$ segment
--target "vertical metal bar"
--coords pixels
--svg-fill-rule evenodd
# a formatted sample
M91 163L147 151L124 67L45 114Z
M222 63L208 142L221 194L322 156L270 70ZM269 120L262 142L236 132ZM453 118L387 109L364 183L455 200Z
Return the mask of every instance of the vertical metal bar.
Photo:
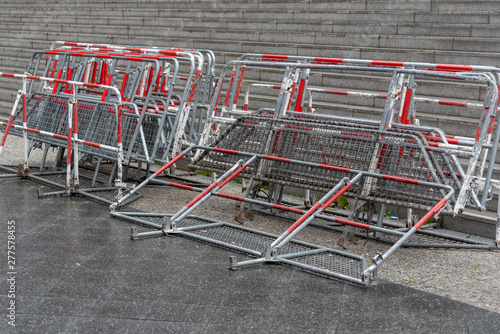
M20 89L16 95L16 96L9 120L2 139L0 146L0 157L2 152L10 129L16 112L18 107L19 102L23 94L21 89Z
M71 171L72 157L71 159L72 153L72 139L73 135L72 131L73 121L73 102L70 98L68 101L68 125L67 148L67 157L66 178L65 193L66 195L70 195L71 189L70 191L71 185Z
M68 103L72 104L73 114L73 138L74 142L73 149L74 164L73 173L74 174L73 179L73 186L75 191L79 191L79 165L78 161L79 157L78 145L78 108L77 110L78 103L76 97L77 87L74 87L73 92L73 100ZM69 147L68 149L68 155L72 154L71 153Z
M28 175L29 170L28 161L29 148L28 145L29 145L27 135L27 99L26 95L27 87L27 78L25 75L22 80L22 87L23 109L23 136L24 150L23 173L24 175Z

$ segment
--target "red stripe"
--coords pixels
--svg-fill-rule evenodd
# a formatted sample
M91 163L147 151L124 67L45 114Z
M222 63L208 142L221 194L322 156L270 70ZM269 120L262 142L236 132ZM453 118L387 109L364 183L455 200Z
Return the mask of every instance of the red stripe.
M266 54L262 56L263 61L264 60L287 60L288 58L288 56L284 55L276 55L270 54Z
M240 201L244 201L245 199L244 197L240 196L233 195L224 193L217 193L217 197L218 196L222 197L236 200Z
M99 148L101 147L101 144L96 143L87 141L83 141L83 144L90 146L91 146Z
M232 154L238 154L239 152L239 151L227 149L219 148L214 148L214 151L217 152Z
M68 168L70 164L71 165L71 146L72 140L71 142L72 133L72 129L73 128L69 127L68 132L68 144L67 151L68 149L67 156L67 162Z
M27 100L26 95L27 94L23 93L23 122L25 126L27 122Z
M292 159L286 158L278 157L266 155L264 155L263 158L266 159L278 161L290 162L291 160Z
M300 225L310 216L322 205L320 204L322 203L318 202L302 216L293 224L287 229L287 232L291 233L292 232Z
M75 101L73 104L73 120L74 134L77 134L78 128L77 108L77 104Z
M10 77L14 77L15 75L16 74L6 73L2 73L2 76Z
M58 73L57 78L54 80L56 83L53 88L52 93L53 94L55 94L57 90L58 84L58 82L61 82L60 78L63 72L63 71L61 68Z
M158 171L154 174L158 176L159 175L165 170L168 168L184 156L186 154L183 152L178 155L179 156L174 157L171 161L158 170Z
M348 92L347 91L335 90L325 90L325 92L326 92L338 95L348 95Z
M443 64L437 64L436 67L437 69L444 70L455 70L466 71L470 71L472 70L472 66L466 65L461 65Z
M405 64L403 62L385 61L372 61L371 64L375 66L384 66L397 67L401 67Z
M229 82L228 88L224 102L224 107L228 106L230 95L230 91L232 88L232 87L234 80L236 72L234 70L231 72L231 76Z
M327 208L334 202L353 185L352 181L350 184L346 185L339 190L335 195L322 205L322 209L324 210Z
M189 190L193 190L194 187L181 184L171 182L167 184L170 186L172 186L178 188Z
M214 189L218 184L219 183L215 182L213 183L201 193L188 203L186 206L188 208L192 207L195 204L202 198Z
M440 100L439 99L438 104L443 105L457 106L462 107L467 107L467 103L463 102L453 101Z
M7 126L6 130L5 131L4 136L3 138L0 146L3 147L5 144L8 133L10 128L10 124L12 124L14 118L14 114L12 114L9 119L9 123L2 123Z
M240 173L249 166L247 165L249 164L245 164L245 165L240 167L227 178L222 182L220 184L220 188L224 187L224 186Z
M272 207L277 209L281 209L282 210L297 213L302 214L306 211L300 209L289 207L284 206L276 204L273 204Z
M328 58L320 57L316 57L315 56L314 61L320 63L337 64L343 63L343 59L337 58Z
M133 61L142 61L142 60L141 58L127 57L126 56L126 60Z
M335 166L328 165L324 164L320 164L319 167L322 168L330 169L335 170L346 172L350 172L351 170L350 168L346 168Z
M352 221L340 218L335 218L335 222L341 223L345 225L356 226L354 227L362 228L368 230L370 229L370 225L362 223Z
M89 83L84 83L83 86L86 87L95 88L99 88L100 86L99 84Z
M295 107L294 111L298 112L301 111L301 106L303 95L304 88L305 84L305 79L301 79L299 85L296 102L295 103Z
M411 98L412 93L412 89L410 88L408 88L406 92L405 99L403 107L403 111L399 123L404 124L409 124L408 114Z
M422 225L426 223L429 218L430 218L442 208L446 205L448 199L444 198L442 200L438 202L435 206L414 225L415 229L417 229L418 230Z
M246 66L242 66L239 79L235 96L233 102L234 105L237 105L241 89L242 82L244 77L245 69L246 71ZM197 76L198 78L198 74L197 72Z
M383 175L383 179L400 182L414 184L419 184L420 181L418 180L406 178L394 176L388 175Z

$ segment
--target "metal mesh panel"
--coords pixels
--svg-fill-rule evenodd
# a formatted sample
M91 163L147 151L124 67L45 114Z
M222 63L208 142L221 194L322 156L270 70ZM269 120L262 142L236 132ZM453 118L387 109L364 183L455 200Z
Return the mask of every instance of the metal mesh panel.
M228 244L230 246L236 246L251 250L254 250L260 252L264 252L267 246L271 244L275 239L254 233L227 226L221 226L223 227L207 228L194 231L189 231L188 234L200 236Z
M156 162L165 162L163 158L166 150L172 145L167 142L171 132L171 125L169 121L168 114L162 128L160 128L161 120L161 115L147 112L141 122L144 141L146 145L147 155L144 149L143 140L138 128L139 118L131 113L127 113L127 119L123 121L123 137L124 147L129 150L132 159L145 162L151 162L152 158ZM136 130L137 132L136 139L131 147L130 143ZM159 137L158 135L158 131L163 131ZM153 151L156 145L156 152ZM152 156L154 152L154 157Z
M117 113L116 106L109 103L93 101L86 101L78 100L78 138L84 140L113 147L117 147ZM94 155L113 160L117 160L117 153L97 147L86 145L79 145L80 152Z
M35 129L50 132L61 135L67 136L68 132L67 118L68 106L68 98L52 95L37 93L27 98L27 127ZM37 141L57 146L66 146L68 141L46 136L31 132L27 132L28 138ZM22 106L16 112L13 124L22 125L23 116L22 115ZM22 131L19 129L12 129L12 135L22 136Z
M227 130L215 146L222 148L262 154L320 164L430 182L441 183L435 172L435 168L419 137L408 133L382 132L366 127L353 127L349 124L341 124L323 123L293 119L284 119L276 120L264 117L252 117L248 116L239 120ZM343 178L354 176L347 170L337 170L283 161L262 160L259 168L250 168L245 176L253 175L260 180L322 191L328 191ZM351 188L351 194L355 192L362 198L396 204L403 203L426 207L434 205L436 201L442 198L442 194L431 187L370 177L365 177L357 187ZM195 162L198 168L210 170L220 173L228 169L238 158L237 156L213 152L205 153L204 160Z
M78 119L77 123L78 129L78 138L86 141L110 146L117 147L117 126L116 105L109 103L89 100L79 99L77 107L78 113ZM53 133L64 136L68 136L68 105L70 98L61 96L36 93L29 97L27 101L27 126L34 129ZM116 153L98 147L86 145L79 145L79 149L80 153L86 153L114 160L118 159ZM56 146L67 147L67 140L60 139L28 131L27 133L28 139ZM19 108L16 113L13 124L22 125L22 108ZM12 128L12 134L22 137L22 130Z
M122 131L122 140L124 151L127 150L127 152L124 152L124 157L131 153L129 150L130 144L133 138L134 133L136 130L138 121L138 117L131 109L123 108Z
M159 116L154 114L149 114L144 116L141 123L147 150L148 156L152 153L157 137L159 129ZM141 137L138 135L135 141L131 151L131 156L136 160L148 162Z
M416 233L409 238L407 242L413 244L418 244L424 246L427 244L431 244L454 245L458 245L473 244L475 240L470 240L470 242L466 242L449 238L432 235L421 233ZM384 241L394 243L398 241L399 237L389 234L383 234L383 232L380 236Z
M351 257L345 256L331 252L326 252L317 254L299 257L290 259L290 260L306 265L316 268L325 270L351 277L359 278L364 270L363 263L360 259L356 259Z

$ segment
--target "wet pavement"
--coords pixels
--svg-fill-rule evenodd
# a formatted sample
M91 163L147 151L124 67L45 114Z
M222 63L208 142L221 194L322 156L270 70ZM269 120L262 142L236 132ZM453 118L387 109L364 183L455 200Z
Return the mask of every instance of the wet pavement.
M79 196L38 199L36 189L41 185L29 180L2 178L0 182L0 207L3 265L0 274L0 286L3 309L0 324L0 333L300 333L498 333L500 326L500 314L478 308L443 297L388 282L379 281L367 288L306 273L298 269L276 265L257 266L235 271L228 270L229 256L241 254L180 237L167 237L130 241L130 223L110 217L106 206Z

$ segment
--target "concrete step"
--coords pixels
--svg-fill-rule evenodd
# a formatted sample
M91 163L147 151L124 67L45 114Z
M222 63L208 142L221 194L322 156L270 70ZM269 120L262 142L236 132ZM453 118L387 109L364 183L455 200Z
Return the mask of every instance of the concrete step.
M127 26L134 27L166 27L188 29L225 29L233 32L245 30L249 32L261 31L270 32L294 32L324 34L337 34L338 36L363 35L410 36L417 37L421 36L442 37L468 37L497 38L496 32L500 28L499 24L446 24L430 23L426 24L402 23L354 24L347 21L326 21L316 22L280 20L266 21L261 20L249 22L244 20L212 19L184 18L172 18L167 21L157 18L127 17ZM58 17L50 16L42 17L34 15L13 17L9 15L0 15L0 21L6 26L1 29L12 30L16 29L23 30L35 29L33 27L58 31L68 29L68 25L80 31L89 30L88 22L92 20L92 16L76 16L70 17L62 16ZM100 17L99 28L114 26L110 28L122 27L123 19L114 17ZM45 23L41 28L40 23ZM128 32L134 34L133 30Z
M464 213L455 218L448 216L443 216L443 226L444 228L456 230L461 232L468 233L494 239L496 231L496 212L492 212L488 211L484 212L479 212L466 209Z

